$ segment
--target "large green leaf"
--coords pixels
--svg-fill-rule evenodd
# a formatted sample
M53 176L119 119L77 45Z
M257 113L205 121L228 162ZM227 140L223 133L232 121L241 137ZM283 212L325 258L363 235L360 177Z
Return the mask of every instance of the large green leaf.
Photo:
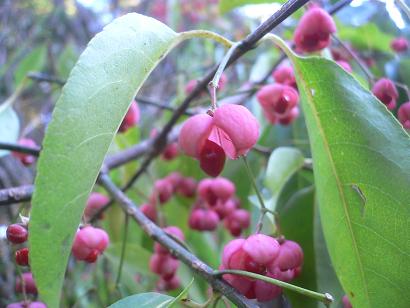
M143 293L130 296L126 297L115 303L109 306L109 308L149 308L156 307L154 308L168 307L174 298L167 295L151 292Z
M410 137L384 105L365 89L349 74L329 60L318 58L301 58L291 55L294 64L312 148L315 178L324 233L333 265L343 287L354 307L408 307L410 296L408 289L410 273L410 234L408 227L410 219L410 188Z
M272 212L276 209L276 205L281 192L283 188L287 182L295 172L299 170L304 164L304 159L303 154L299 150L295 148L285 147L280 147L273 151L269 158L265 179L265 186L270 189L272 195L267 205ZM272 215L268 216L273 219Z
M18 117L16 113L9 102L7 101L0 105L0 142L8 142L13 143L17 141L19 135L19 131L20 125ZM8 154L10 151L0 151L0 157Z
M281 0L221 0L219 3L219 10L221 14L224 14L229 11L235 8L246 5L255 4L277 3L283 3L287 1Z
M157 64L178 41L179 35L155 19L133 13L116 19L91 41L73 69L56 105L51 122L48 127L38 165L38 172L35 183L36 188L33 198L33 206L30 222L30 263L42 299L51 307L58 307L64 274L74 234L79 224L86 200L95 182L105 155L122 120L133 98L149 74Z

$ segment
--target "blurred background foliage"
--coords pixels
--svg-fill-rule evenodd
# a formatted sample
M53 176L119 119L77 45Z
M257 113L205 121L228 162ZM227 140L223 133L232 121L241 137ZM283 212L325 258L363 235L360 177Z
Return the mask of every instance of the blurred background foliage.
M161 20L175 30L205 29L215 31L233 40L240 40L277 9L284 1L240 0L203 1L149 0L2 0L0 4L0 102L4 102L17 91L23 91L13 105L15 114L0 113L0 121L10 121L9 129L0 133L2 137L13 135L33 138L40 144L61 88L59 84L27 79L27 74L37 72L64 81L89 40L114 18L130 12L145 14ZM148 269L148 261L152 251L153 242L145 236L135 222L130 225L122 283L119 289L113 288L120 255L124 216L119 207L112 207L101 224L110 234L111 244L103 259L93 265L71 262L68 269L63 301L63 307L103 307L127 295L153 290L156 278ZM386 76L408 86L410 80L410 61L408 57L395 55L390 48L391 39L398 36L410 37L409 22L391 0L377 1L356 0L336 14L339 38L354 48L363 60L372 61L370 68L376 78ZM305 268L296 283L310 289L331 292L337 299L335 307L339 306L343 294L331 266L322 235L316 207L312 172L307 169L296 168L278 196L277 205L284 233L291 239L301 243L305 253ZM137 96L176 107L185 95L184 86L189 80L200 78L224 56L224 49L211 42L193 39L174 50L153 72ZM222 227L214 233L189 231L187 222L192 199L174 197L163 209L168 225L177 225L186 233L187 241L194 253L214 268L219 267L221 247L232 238ZM248 81L259 81L269 74L280 55L276 48L263 45L248 54L226 72L229 80L227 87L217 95L223 98L232 95ZM304 157L311 157L303 116L290 126L271 126L266 121L252 96L246 103L263 125L259 145L270 149L286 146L296 146ZM205 176L195 161L183 155L171 161L158 160L128 195L138 204L145 203L154 181L176 170L199 180ZM110 152L114 153L148 138L152 129L161 127L169 118L171 112L140 103L142 117L140 124L123 134L117 136ZM253 227L258 216L258 210L254 205L251 186L243 165L237 161L228 161L222 175L234 182L243 207L253 212ZM35 170L22 168L11 156L4 156L0 161L3 170L0 174L0 188L32 183ZM248 158L261 187L269 181L268 156L253 151ZM133 162L111 172L116 184L123 185L138 168L138 162ZM297 12L274 31L289 41L301 12ZM207 285L198 278L189 290L190 296L200 302L206 301ZM14 220L20 209L25 214L29 205L25 204L19 209L0 209L0 224L6 224ZM316 302L287 293L288 299L297 307L317 307ZM8 247L2 244L4 262L0 262L0 274L5 277L15 268L7 262ZM179 273L184 287L192 280L192 274L182 265ZM351 64L357 78L365 83L366 77L352 60ZM9 302L17 298L10 286L4 298ZM286 166L293 163L279 156L277 164ZM336 1L316 1L327 9ZM265 233L272 233L272 226L267 220L264 225ZM196 102L208 107L209 98L203 97ZM404 91L400 89L400 104L408 99ZM267 187L263 192L267 200L273 196ZM182 290L175 290L170 295L176 295ZM0 300L0 306L6 304Z

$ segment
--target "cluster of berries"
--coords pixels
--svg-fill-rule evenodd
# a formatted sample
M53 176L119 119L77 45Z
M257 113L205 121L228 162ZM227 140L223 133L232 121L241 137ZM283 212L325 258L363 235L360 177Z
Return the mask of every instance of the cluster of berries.
M160 276L160 278L157 283L157 287L158 291L166 291L176 289L180 287L180 281L176 274L176 272L179 267L180 261L172 256L167 249L160 244L156 242L154 245L154 254L150 257L149 267L152 272ZM178 238L180 241L184 241L185 238L183 233L178 227L172 226L167 227L162 229L172 237Z
M149 198L149 202L141 206L141 211L150 219L154 222L157 222L158 217L156 208L158 203L162 205L169 201L175 194L185 197L190 198L194 197L196 192L197 183L195 179L190 177L183 177L179 172L174 172L161 179L155 181L154 185L153 190Z
M19 245L23 244L27 241L28 237L28 230L26 224L12 224L7 227L6 236L9 242L15 245ZM37 295L38 291L31 272L25 272L21 274L21 277L16 278L16 282L15 289L16 293L22 293L26 294ZM24 266L29 266L29 252L28 248L21 248L15 251L15 261L17 265ZM21 301L23 302L12 303L7 306L7 308L46 308L46 305L44 303L35 301Z
M240 208L240 201L234 196L235 192L235 185L227 179L222 177L219 177L214 179L205 179L199 182L197 191L198 193L198 199L191 212L188 223L191 229L201 231L212 231L216 229L220 221L224 220L224 226L234 236L239 236L243 230L249 227L250 223L250 214L245 210Z
M241 270L255 273L287 282L291 281L300 274L303 261L303 252L300 246L295 242L288 240L280 239L278 240L266 235L260 234L254 234L245 239L236 239L229 242L224 248L222 258L221 270ZM242 276L230 274L226 274L222 277L241 293L250 299L256 299L260 302L264 302L269 301L279 296L282 292L281 288L266 282Z

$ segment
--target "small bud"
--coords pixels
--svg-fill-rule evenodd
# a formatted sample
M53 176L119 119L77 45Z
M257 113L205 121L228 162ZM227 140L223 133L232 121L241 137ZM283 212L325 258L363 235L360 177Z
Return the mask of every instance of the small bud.
M294 74L293 68L290 66L283 65L278 68L273 72L272 76L274 79L276 83L278 83L296 88L297 88L295 75Z
M6 234L7 238L11 243L15 244L19 244L23 243L27 240L28 236L28 232L26 228L19 224L12 224L7 227Z
M27 248L23 248L18 250L15 252L15 260L18 265L23 266L28 266L29 264L29 249Z
M36 157L29 154L18 152L12 152L12 155L21 161L22 164L26 166L30 165L35 162L36 158ZM18 144L22 146L33 147L37 147L37 145L34 140L33 140L29 138L21 138L18 142Z
M175 274L179 266L179 261L175 259L171 256L167 254L156 254L156 253L151 256L149 264L149 267L152 272L157 274L166 280L172 278Z
M146 217L148 217L151 221L156 222L157 220L157 211L154 205L150 204L144 204L142 205L141 205L140 209Z
M89 197L84 212L84 218L87 222L88 221L94 217L109 201L108 197L100 193L94 192L92 192ZM104 214L100 214L98 218L98 219L102 219Z

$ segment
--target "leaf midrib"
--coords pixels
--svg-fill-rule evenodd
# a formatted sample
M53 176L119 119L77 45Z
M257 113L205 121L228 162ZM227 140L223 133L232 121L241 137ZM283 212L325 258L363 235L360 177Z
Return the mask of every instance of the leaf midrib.
M361 278L364 286L368 305L369 306L370 302L367 283L364 275L364 271L363 266L358 249L352 226L352 223L348 214L347 207L347 203L345 197L343 193L343 186L340 180L336 171L336 167L330 150L329 144L327 139L319 117L318 112L313 102L313 98L301 71L297 63L297 59L294 59L294 66L296 70L307 97L307 101L312 111L312 113L317 123L318 128L324 144L325 151L329 159L333 175L336 181L338 191L342 202L347 224L349 231L353 244L354 250L359 266Z

